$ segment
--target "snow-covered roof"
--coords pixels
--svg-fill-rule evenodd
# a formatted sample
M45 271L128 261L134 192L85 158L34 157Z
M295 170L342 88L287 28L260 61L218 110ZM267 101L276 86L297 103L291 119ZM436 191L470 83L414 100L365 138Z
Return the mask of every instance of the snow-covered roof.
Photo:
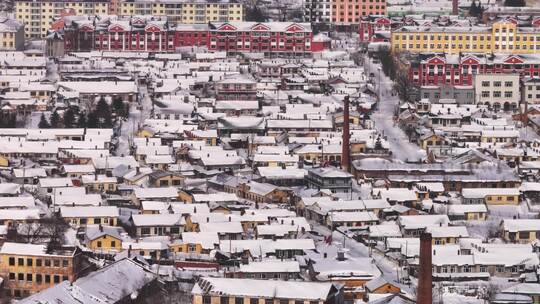
M200 244L203 249L210 249L210 250L215 248L215 246L219 244L219 238L217 232L182 232L182 242L186 244Z
M488 196L520 196L519 188L462 188L462 196L465 198L477 198L482 199Z
M181 225L185 224L185 221L181 214L173 213L174 214L165 213L161 214L132 214L132 219L135 227L151 226L149 227L160 226L174 226Z
M134 193L135 197L139 199L152 198L174 198L178 197L178 191L176 188L172 187L163 187L159 188L136 188L134 189Z
M248 264L241 264L239 268L240 273L300 273L300 264L296 261L292 261L270 260L265 260L263 261L253 261Z
M503 220L503 229L506 231L510 232L529 231L540 231L540 219L507 219Z
M192 290L192 294L204 294L220 296L225 295L231 296L264 298L273 299L277 298L284 299L295 299L321 301L325 301L328 297L334 285L330 283L307 282L297 281L263 280L247 279L218 278L204 277L197 282Z
M82 217L80 218L93 217L119 217L119 211L118 207L114 206L81 206L73 207L61 206L60 209L61 216L65 218L77 218Z
M447 215L409 215L405 216L400 216L398 220L399 220L399 224L402 228L407 229L423 229L429 226L439 225L442 226L446 226L450 221Z

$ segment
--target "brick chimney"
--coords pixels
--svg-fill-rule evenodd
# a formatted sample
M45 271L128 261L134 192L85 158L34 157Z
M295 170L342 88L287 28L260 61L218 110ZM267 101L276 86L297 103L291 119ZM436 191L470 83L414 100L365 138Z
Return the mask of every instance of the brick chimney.
M459 14L458 1L460 0L452 0L452 15L457 15Z
M349 111L349 97L348 95L344 97L343 109L343 113L342 144L342 148L341 165L343 170L350 173L350 135L349 116L350 118Z
M418 282L417 299L417 304L432 304L432 239L431 234L427 233L422 233L420 237L420 247L419 270Z

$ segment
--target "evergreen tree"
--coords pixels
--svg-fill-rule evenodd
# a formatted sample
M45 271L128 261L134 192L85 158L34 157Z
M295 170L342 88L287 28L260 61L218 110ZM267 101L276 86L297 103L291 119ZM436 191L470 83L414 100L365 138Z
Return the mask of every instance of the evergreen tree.
M246 10L246 21L264 22L267 21L267 18L262 11L258 6L253 6L255 7L248 7Z
M86 128L87 126L87 121L85 113L80 113L79 118L77 122L77 126L80 128Z
M18 115L14 114L11 114L9 119L9 123L7 127L10 128L16 128L16 120L17 122L16 116Z
M75 120L75 114L72 108L68 108L64 113L63 118L63 123L65 128L71 128L74 126Z
M41 129L45 129L50 128L50 125L46 118L44 113L42 113L39 124L38 125L39 128Z
M98 118L95 112L90 112L88 115L86 124L88 128L98 128Z
M118 117L126 117L127 115L126 107L124 102L120 99L122 98L115 98L112 105L113 109L117 116Z
M52 128L56 128L59 127L60 123L60 117L57 111L55 110L52 114L50 120L50 124Z
M107 103L103 97L98 101L96 108L96 109L94 113L96 118L97 123L97 127L104 128L108 128L112 127L112 118L110 106ZM88 124L90 124L90 115L88 119Z
M469 16L476 17L478 16L478 5L477 7L476 2L477 1L473 0L471 5L469 9Z
M505 6L514 7L524 7L526 5L525 0L505 0L504 4Z

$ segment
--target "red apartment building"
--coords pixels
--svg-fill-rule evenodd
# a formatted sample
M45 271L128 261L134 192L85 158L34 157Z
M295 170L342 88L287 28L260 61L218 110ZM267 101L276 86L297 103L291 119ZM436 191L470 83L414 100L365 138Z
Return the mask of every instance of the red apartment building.
M232 54L243 52L254 52L265 53L265 55L282 54L288 57L309 57L312 52L313 42L313 35L310 24L306 23L273 22L267 23L244 22L238 22L234 23L209 23L209 40L208 49L211 51L225 51Z
M449 85L473 85L474 77L475 74L512 74L517 73L523 76L540 76L540 55L536 54L519 55L497 54L492 55L472 54L457 54L453 55L445 54L422 54L417 56L414 60L410 60L409 75L410 81L415 85L419 86L448 84Z
M208 25L186 24L170 25L165 18L145 17L134 17L126 19L103 19L72 16L63 20L64 45L66 51L88 51L92 50L109 51L166 52L175 52L178 48L195 46L207 47L210 52L224 51L232 54L254 52L264 53L268 57L276 56L291 57L310 57L312 52L322 51L330 45L323 39L314 39L310 24L303 23L279 22L264 23L248 22L226 23L209 23Z
M392 27L395 23L389 18L384 16L374 15L365 16L360 19L359 28L359 36L360 42L368 43L371 42L390 42L390 32Z

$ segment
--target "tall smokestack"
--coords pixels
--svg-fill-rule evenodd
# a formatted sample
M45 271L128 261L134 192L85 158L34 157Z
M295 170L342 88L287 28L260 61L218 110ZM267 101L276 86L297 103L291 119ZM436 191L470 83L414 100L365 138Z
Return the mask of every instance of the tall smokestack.
M431 234L427 233L422 233L420 237L420 252L418 285L417 298L417 304L432 304L432 238Z
M459 0L452 0L452 15L457 15L459 14L458 1Z
M349 116L349 96L345 96L344 101L343 108L344 106L343 112L342 145L342 152L341 163L342 169L346 171L346 172L350 172L350 143Z

